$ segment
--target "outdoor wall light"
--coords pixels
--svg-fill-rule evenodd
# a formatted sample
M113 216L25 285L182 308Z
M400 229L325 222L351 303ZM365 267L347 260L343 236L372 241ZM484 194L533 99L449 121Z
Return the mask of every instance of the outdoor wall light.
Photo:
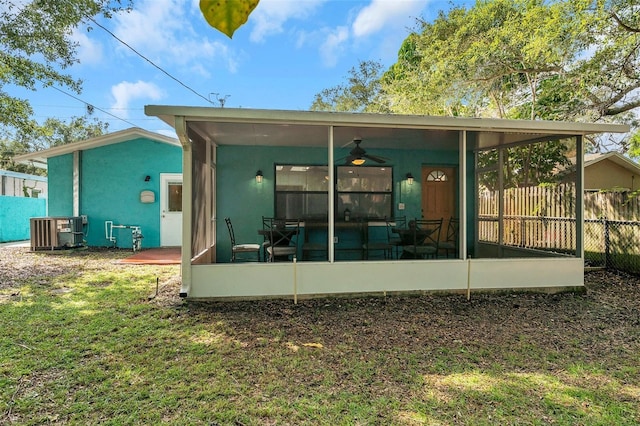
M146 175L144 179L145 182L149 182L151 180L151 176L150 175Z
M414 178L410 172L406 175L407 184L412 185L414 181Z
M261 170L258 170L256 173L255 178L257 183L262 183L263 179L263 174Z

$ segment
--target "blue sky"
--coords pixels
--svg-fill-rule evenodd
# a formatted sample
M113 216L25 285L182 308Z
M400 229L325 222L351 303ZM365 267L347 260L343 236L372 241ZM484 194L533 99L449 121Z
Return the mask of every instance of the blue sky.
M450 2L437 0L261 0L247 22L237 30L232 39L209 26L200 13L197 0L135 0L134 11L97 21L118 38L179 81L173 79L127 47L103 29L95 26L89 33L85 27L79 28L72 37L79 43L77 64L66 71L83 81L83 92L77 95L63 88L77 99L50 88L29 92L7 88L7 92L30 98L38 121L53 116L64 120L85 114L87 103L96 107L93 116L110 123L110 132L134 126L171 135L173 131L157 119L144 115L143 107L149 104L203 106L218 105L221 98L227 107L308 110L316 93L344 82L349 70L363 60L379 60L385 67L394 63L401 43L416 25L416 18L432 19L440 9L449 10ZM101 109L123 120L119 120L98 110Z

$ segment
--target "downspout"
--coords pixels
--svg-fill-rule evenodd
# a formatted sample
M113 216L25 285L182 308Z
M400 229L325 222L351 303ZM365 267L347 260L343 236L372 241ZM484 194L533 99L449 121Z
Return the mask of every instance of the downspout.
M183 152L182 170L183 180L182 205L182 236L181 259L181 272L182 282L179 297L188 297L190 290L192 279L191 268L192 246L192 182L193 178L192 173L192 145L187 130L186 118L182 116L175 116L175 127L176 134L182 146Z
M73 154L72 188L73 194L72 198L73 198L72 216L76 217L80 216L80 210L81 188L81 159L82 155L81 151L74 151Z

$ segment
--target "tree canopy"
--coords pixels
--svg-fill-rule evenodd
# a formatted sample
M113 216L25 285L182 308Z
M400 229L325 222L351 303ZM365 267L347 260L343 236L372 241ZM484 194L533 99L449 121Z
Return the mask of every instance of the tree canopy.
M72 40L72 33L81 23L98 15L109 17L116 11L125 10L131 6L133 0L37 0L29 2L19 2L12 0L0 0L0 87L0 168L38 174L37 168L14 164L11 159L15 155L97 136L105 132L108 125L98 120L85 117L73 117L67 122L54 118L47 119L43 124L33 119L33 110L28 100L8 94L7 87L18 87L31 91L36 91L48 87L60 87L79 94L83 83L71 77L66 70L78 61L76 57L77 43Z
M342 84L329 89L325 89L315 96L315 98L310 109L316 111L353 112L390 112L381 91L382 64L374 61L363 61L359 63L358 68L352 67L349 71L346 84Z
M96 119L91 119L84 117L72 117L68 122L55 118L47 118L43 124L26 129L19 129L15 131L4 130L0 136L0 169L11 170L19 172L34 174L41 174L45 172L32 166L13 163L12 157L18 155L50 148L56 146L97 137L107 132L109 124Z
M109 16L116 11L125 9L131 5L132 0L37 0L30 2L17 2L13 0L0 0L0 80L0 127L26 133L38 125L32 118L33 110L28 100L10 95L6 90L7 86L15 86L33 91L52 86L59 86L77 93L81 92L81 82L72 78L65 70L77 62L76 53L77 44L71 37L73 30L82 22L97 15Z
M419 20L419 28L408 36L399 48L397 61L382 75L378 85L371 81L368 86L376 90L367 96L394 113L484 117L626 123L631 125L633 133L625 138L603 138L591 141L591 150L617 150L640 156L640 137L636 133L640 124L637 118L640 102L640 16L636 0L479 0L469 8L458 6L442 12L430 22ZM358 86L350 79L348 85L325 90L317 96L312 108L329 109L340 107L366 109L352 92ZM340 93L341 97L325 95Z

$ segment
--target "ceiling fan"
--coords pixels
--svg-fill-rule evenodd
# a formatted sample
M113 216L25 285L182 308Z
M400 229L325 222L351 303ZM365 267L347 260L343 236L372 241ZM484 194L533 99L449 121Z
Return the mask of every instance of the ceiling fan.
M359 144L363 141L358 138L354 138L352 142L356 145L349 153L349 154L346 158L345 164L350 165L354 165L358 166L364 164L367 159L371 160L378 163L385 163L388 159L384 157L367 154L365 150Z

